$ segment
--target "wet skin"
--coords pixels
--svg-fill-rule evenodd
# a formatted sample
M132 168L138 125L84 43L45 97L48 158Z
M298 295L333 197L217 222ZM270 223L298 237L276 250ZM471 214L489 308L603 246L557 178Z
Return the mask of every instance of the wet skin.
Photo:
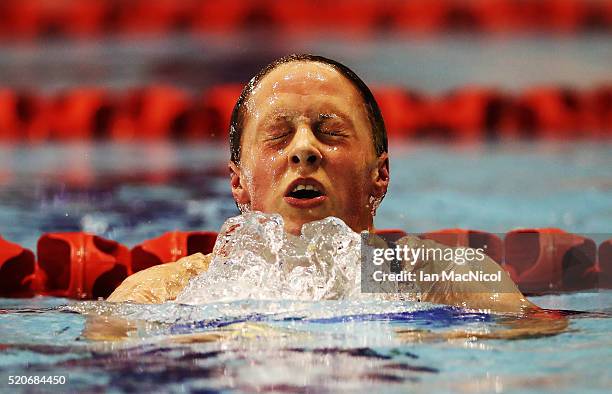
M232 192L237 203L261 212L282 214L287 232L298 234L304 223L332 216L340 218L355 231L371 230L373 226L373 201L382 198L386 192L389 180L388 158L386 153L376 157L370 125L362 97L357 89L343 76L329 65L312 62L291 62L278 67L261 80L246 103L247 114L241 142L242 150L239 165L229 162ZM321 194L311 198L293 198L291 192L299 183L315 186Z
M241 143L240 164L229 162L232 193L238 205L266 213L279 213L284 218L286 231L298 235L303 224L331 216L339 217L354 231L373 230L373 200L384 198L389 182L388 157L386 153L376 156L370 124L362 97L356 88L331 66L321 63L298 61L279 65L259 82L246 102L247 111ZM126 280L107 300L114 302L128 301L150 303L159 303L174 299L190 279L207 269L213 255L200 256L192 255L184 261L158 266L139 272ZM518 289L497 296L498 289L482 286L457 290L451 286L444 291L432 292L422 300L468 308L522 314L540 309L525 299ZM319 193L296 197L294 187L299 184L317 187ZM493 260L488 259L485 263L491 271L500 268ZM508 275L504 274L504 280L512 282Z

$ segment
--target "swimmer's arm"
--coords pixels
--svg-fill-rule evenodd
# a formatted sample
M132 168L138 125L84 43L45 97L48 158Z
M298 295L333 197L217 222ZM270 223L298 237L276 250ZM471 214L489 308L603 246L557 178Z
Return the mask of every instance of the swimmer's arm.
M423 301L456 306L472 309L489 310L497 312L521 313L540 309L523 295L505 270L489 257L485 256L484 260L476 266L469 264L460 265L432 260L418 262L415 267L427 273L435 273L440 274L444 270L452 269L459 274L468 272L473 269L479 269L489 273L495 273L500 272L501 282L453 282L447 281L419 283L420 287L426 290L421 293ZM449 247L430 240L421 240L415 237L407 236L398 241L399 246L405 244L412 248L420 245L431 248L447 248Z
M192 278L207 270L211 259L211 253L205 256L201 253L197 253L190 256L185 257L173 263L168 263L152 267L134 274L125 279L123 283L106 299L110 302L124 302L129 301L137 303L144 303L148 304L157 303L161 303L175 299Z
M93 315L87 317L84 328L81 334L81 337L88 340L99 341L119 341L128 338L131 332L136 331L135 325L126 319L112 316L99 316Z
M494 329L475 329L467 330L461 328L442 332L423 329L401 329L396 331L400 340L411 342L428 342L462 340L476 340L499 339L510 340L536 338L558 335L569 331L569 322L566 317L554 311L547 311L543 311L506 319L498 322Z

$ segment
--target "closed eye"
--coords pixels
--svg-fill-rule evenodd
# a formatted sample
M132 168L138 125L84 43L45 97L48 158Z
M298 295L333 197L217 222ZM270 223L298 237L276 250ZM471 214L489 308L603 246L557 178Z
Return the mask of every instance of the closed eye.
M322 134L326 136L330 136L335 137L345 136L346 134L342 129L342 127L333 125L319 123L315 127L317 133Z
M332 136L342 136L345 134L338 130L321 130L320 133Z
M280 125L277 127L270 128L268 132L267 131L268 136L265 140L272 141L276 141L281 140L292 134L293 130L290 126L286 125Z
M274 141L282 139L288 136L292 132L284 132L278 135L275 135L268 138L269 141Z

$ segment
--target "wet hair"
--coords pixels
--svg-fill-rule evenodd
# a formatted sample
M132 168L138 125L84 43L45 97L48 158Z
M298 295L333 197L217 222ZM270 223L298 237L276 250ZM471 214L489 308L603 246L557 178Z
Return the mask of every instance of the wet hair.
M278 59L267 65L250 80L243 89L236 103L232 112L229 132L231 161L237 164L240 162L241 150L241 137L246 121L246 112L245 104L251 95L254 89L264 77L279 66L287 63L303 61L306 62L314 62L329 65L346 78L360 93L364 102L371 128L373 142L377 157L388 150L387 136L383 118L379 107L372 93L365 83L350 69L346 66L336 61L320 56L308 54L293 54Z

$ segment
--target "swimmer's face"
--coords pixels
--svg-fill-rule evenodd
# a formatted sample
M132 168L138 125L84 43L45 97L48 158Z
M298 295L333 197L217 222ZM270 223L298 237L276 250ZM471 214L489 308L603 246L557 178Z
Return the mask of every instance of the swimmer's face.
M251 210L282 214L287 232L299 234L304 223L332 216L340 218L355 231L371 230L373 221L373 200L383 198L389 182L387 153L376 156L370 124L364 102L358 90L341 74L332 67L322 63L298 61L280 65L261 80L246 102L247 115L242 136L240 165L230 162L232 190L236 202L249 206Z

